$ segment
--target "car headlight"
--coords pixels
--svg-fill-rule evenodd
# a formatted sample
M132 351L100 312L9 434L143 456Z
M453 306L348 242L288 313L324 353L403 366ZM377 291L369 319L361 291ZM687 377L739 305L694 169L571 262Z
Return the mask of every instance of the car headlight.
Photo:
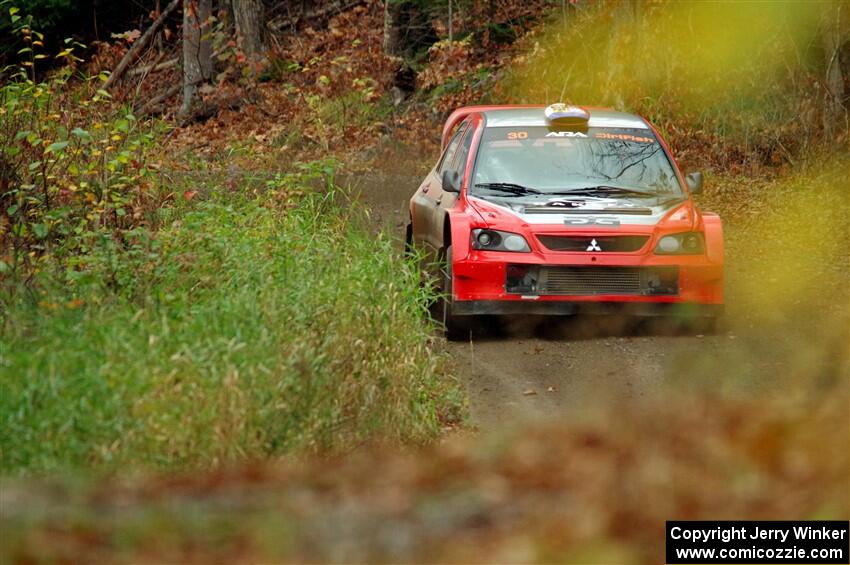
M704 235L699 232L688 232L664 236L658 242L655 249L655 254L684 255L702 254L705 250Z
M473 229L471 236L471 244L473 249L484 250L518 252L529 252L530 248L525 238L521 235L513 233L487 229Z

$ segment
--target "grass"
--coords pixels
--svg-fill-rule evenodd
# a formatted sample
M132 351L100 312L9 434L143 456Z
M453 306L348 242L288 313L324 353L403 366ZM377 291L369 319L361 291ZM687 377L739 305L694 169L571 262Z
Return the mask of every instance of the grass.
M290 175L261 196L237 196L213 190L200 202L170 210L170 223L153 236L142 234L119 249L104 244L61 273L44 274L39 300L16 300L5 314L0 341L0 473L23 474L90 468L192 468L236 460L262 458L296 450L344 450L368 438L418 442L437 436L444 424L460 418L462 396L456 383L442 372L443 358L428 347L429 330L423 322L428 297L413 267L403 262L389 237L374 234L359 222L356 209L331 185L300 198L286 196L305 179Z

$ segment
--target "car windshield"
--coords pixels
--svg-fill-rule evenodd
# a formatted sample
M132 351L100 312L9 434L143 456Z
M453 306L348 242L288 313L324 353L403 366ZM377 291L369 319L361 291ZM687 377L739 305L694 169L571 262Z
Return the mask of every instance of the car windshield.
M677 196L683 193L673 168L658 140L650 130L634 129L590 128L586 131L555 131L547 127L494 127L485 129L475 165L472 192L477 194L526 195L568 194L615 197L634 197Z

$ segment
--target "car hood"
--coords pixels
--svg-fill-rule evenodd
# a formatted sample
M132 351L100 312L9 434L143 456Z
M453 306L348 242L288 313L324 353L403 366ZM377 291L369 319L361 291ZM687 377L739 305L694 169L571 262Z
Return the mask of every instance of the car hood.
M640 198L596 198L566 199L555 197L544 199L518 201L507 199L486 199L475 196L469 196L469 203L487 223L492 225L510 223L514 223L518 220L530 227L559 225L576 227L592 225L635 226L654 226L660 223L678 222L685 229L690 229L695 223L695 211L689 199L680 199L669 201Z

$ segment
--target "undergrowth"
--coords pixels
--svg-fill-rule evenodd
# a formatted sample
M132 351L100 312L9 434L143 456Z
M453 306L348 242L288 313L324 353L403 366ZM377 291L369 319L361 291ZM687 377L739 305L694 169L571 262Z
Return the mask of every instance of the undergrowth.
M315 166L305 173L286 176L254 197L214 189L204 200L169 211L173 221L155 234L140 235L125 251L105 244L78 258L78 265L42 271L37 299L16 301L6 313L0 339L0 471L5 473L38 472L80 467L194 467L240 459L261 458L295 450L345 450L370 437L417 443L437 435L443 425L459 420L462 400L457 384L441 371L443 359L428 348L428 328L422 323L429 293L419 287L416 270L400 260L389 237L373 235L357 218L356 208L331 184L293 200L287 191L304 187L319 174Z

